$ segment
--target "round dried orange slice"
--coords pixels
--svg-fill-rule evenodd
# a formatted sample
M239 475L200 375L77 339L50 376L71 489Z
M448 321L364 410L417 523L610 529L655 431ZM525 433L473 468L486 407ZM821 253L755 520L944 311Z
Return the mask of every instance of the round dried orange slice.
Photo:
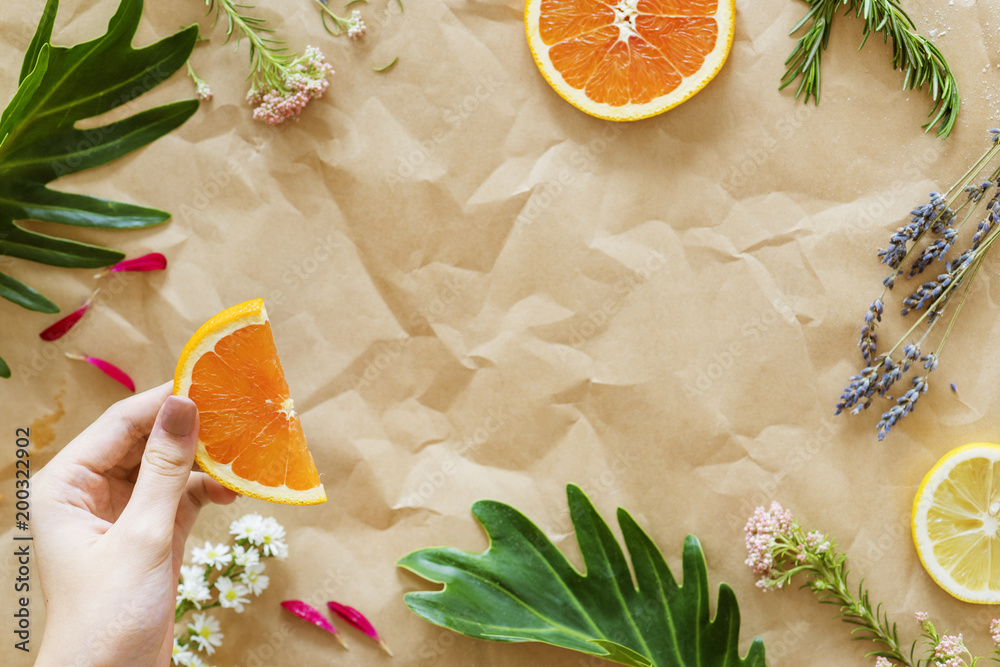
M293 404L274 342L271 327L261 298L230 307L201 326L183 349L175 373L173 394L191 397L199 409L200 425L195 461L205 472L225 486L243 495L284 504L314 504L326 502L326 495Z
M735 0L528 0L524 14L529 46L541 73L558 94L581 110L596 117L618 121L635 120L656 115L677 106L702 89L722 68L732 45L735 23Z

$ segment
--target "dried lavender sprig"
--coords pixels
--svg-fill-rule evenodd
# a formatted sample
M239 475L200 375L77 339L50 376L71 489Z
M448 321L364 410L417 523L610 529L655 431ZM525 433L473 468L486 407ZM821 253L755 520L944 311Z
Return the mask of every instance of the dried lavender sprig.
M876 324L881 321L882 314L884 309L881 299L876 299L870 306L868 311L865 316L865 323L862 327L861 336L858 344L861 349L861 354L866 365L870 365L876 354L877 348L877 340L878 336L875 332Z
M931 193L930 200L912 211L913 219L893 235L888 248L879 252L882 262L888 264L894 272L884 279L882 295L868 309L859 342L866 367L853 377L837 403L836 414L850 408L853 415L870 406L875 392L883 397L919 357L920 343L925 340L959 286L965 284L963 297L934 353L923 358L928 373L937 368L939 356L968 294L971 283L1000 230L1000 191L986 204L987 216L978 225L971 247L945 265L945 272L926 282L904 300L903 316L914 310L923 311L909 329L890 350L875 358L877 341L876 324L882 320L874 304L881 304L886 292L891 289L902 265L928 232L939 236L911 265L911 275L919 273L934 261L942 261L955 244L958 230L971 219L975 207L994 186L1000 187L1000 168L996 168L988 180L972 181L1000 152L1000 130L990 130L991 146L946 194ZM883 414L877 428L880 441L900 419L912 412L919 397L929 389L926 375L910 378L913 385L903 396L894 399L896 404ZM905 345L901 367L890 358L901 345ZM926 327L918 343L905 344L920 327ZM963 219L955 225L958 213L970 206ZM964 200L955 211L952 207L964 192Z
M930 204L920 205L910 213L915 217L910 222L922 225L925 218L929 227L935 210L950 210L960 196L971 184L975 178L1000 152L1000 128L993 128L988 131L991 146L943 196L935 192L930 193ZM891 275L893 280L900 264L904 262L910 250L903 249L898 261L894 266L883 258L883 263L889 263L894 270ZM881 258L885 252L892 251L891 259L895 259L897 253L901 252L899 248L892 247L878 253ZM994 173L989 180L996 181L1000 174ZM920 238L913 238L914 242L918 242ZM894 246L891 240L889 246Z
M1000 191L992 197L987 206L988 213L985 219L978 224L976 234L973 236L972 249L977 250L983 238L989 234L994 225L1000 223L1000 216L997 215L1000 213ZM1000 181L998 181L998 187L1000 187Z
M883 440L890 430L898 421L912 412L919 397L927 391L928 385L925 375L912 378L913 387L902 396L896 399L896 404L883 414L877 425L878 439Z
M919 310L931 303L936 303L937 300L954 281L956 277L953 272L948 272L937 276L936 280L929 281L922 284L917 290L903 300L904 307L901 312L903 316L907 315L911 310Z
M896 272L910 251L907 246L911 242L916 244L927 230L931 228L933 222L950 210L945 204L945 197L939 193L931 192L929 196L929 203L921 205L911 211L912 217L909 223L899 228L891 237L887 249L880 249L877 254L881 258L881 262L887 265ZM948 216L949 220L954 216Z
M943 230L940 237L929 245L913 263L908 274L911 278L921 272L934 261L943 259L944 255L951 249L957 235L957 231L950 227Z
M885 356L877 358L874 364L866 367L858 374L851 377L848 387L844 390L838 403L835 414L840 414L843 410L850 409L852 414L858 414L862 409L866 409L871 405L873 395L878 387L878 372L884 362Z

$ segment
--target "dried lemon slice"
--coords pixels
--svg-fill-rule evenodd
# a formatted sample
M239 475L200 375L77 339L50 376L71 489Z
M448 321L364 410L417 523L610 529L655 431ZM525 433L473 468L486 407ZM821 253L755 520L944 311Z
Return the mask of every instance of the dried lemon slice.
M941 458L927 474L918 488L914 502L911 525L913 540L922 564L937 584L956 598L972 603L993 604L1000 602L1000 444L974 443L953 450Z

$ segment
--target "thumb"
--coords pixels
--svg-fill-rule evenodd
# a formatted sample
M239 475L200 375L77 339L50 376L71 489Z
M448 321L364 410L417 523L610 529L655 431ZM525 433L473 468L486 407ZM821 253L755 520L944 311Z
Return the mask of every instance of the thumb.
M119 520L127 529L137 529L143 536L170 545L177 509L192 469L198 433L198 417L197 406L187 397L169 396L161 408L146 444L135 485L128 503Z

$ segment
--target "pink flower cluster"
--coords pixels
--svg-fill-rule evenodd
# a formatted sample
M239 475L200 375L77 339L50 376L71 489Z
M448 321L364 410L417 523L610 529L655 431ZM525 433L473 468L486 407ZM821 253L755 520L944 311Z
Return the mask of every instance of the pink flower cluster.
M353 10L350 18L346 22L348 29L348 35L352 40L356 40L362 37L365 33L367 28L362 18L359 10Z
M990 624L990 634L995 646L1000 647L1000 619L993 619Z
M965 662L960 656L967 651L963 641L963 636L960 634L956 636L950 635L943 635L935 649L935 653L936 663L938 667L965 667Z
M212 100L213 96L213 92L208 84L204 82L199 82L196 87L196 96L201 101L207 102Z
M748 556L745 562L755 574L761 576L756 585L765 590L773 586L781 587L781 583L774 584L775 564L773 550L777 536L791 536L794 519L790 511L784 508L775 500L768 511L758 506L745 527L745 540Z
M825 536L817 531L811 531L805 538L804 543L798 544L798 553L796 559L797 563L801 564L805 562L808 556L808 551L817 554L822 554L829 550L830 546L830 542L826 540Z
M892 667L892 664L887 658L879 656L875 663L875 667Z
M253 119L272 125L278 125L293 117L297 116L309 102L322 96L329 86L328 75L334 73L332 66L328 64L319 49L309 45L302 56L294 61L287 71L282 73L283 91L273 87L264 89L252 88L247 95L247 100L253 109Z

